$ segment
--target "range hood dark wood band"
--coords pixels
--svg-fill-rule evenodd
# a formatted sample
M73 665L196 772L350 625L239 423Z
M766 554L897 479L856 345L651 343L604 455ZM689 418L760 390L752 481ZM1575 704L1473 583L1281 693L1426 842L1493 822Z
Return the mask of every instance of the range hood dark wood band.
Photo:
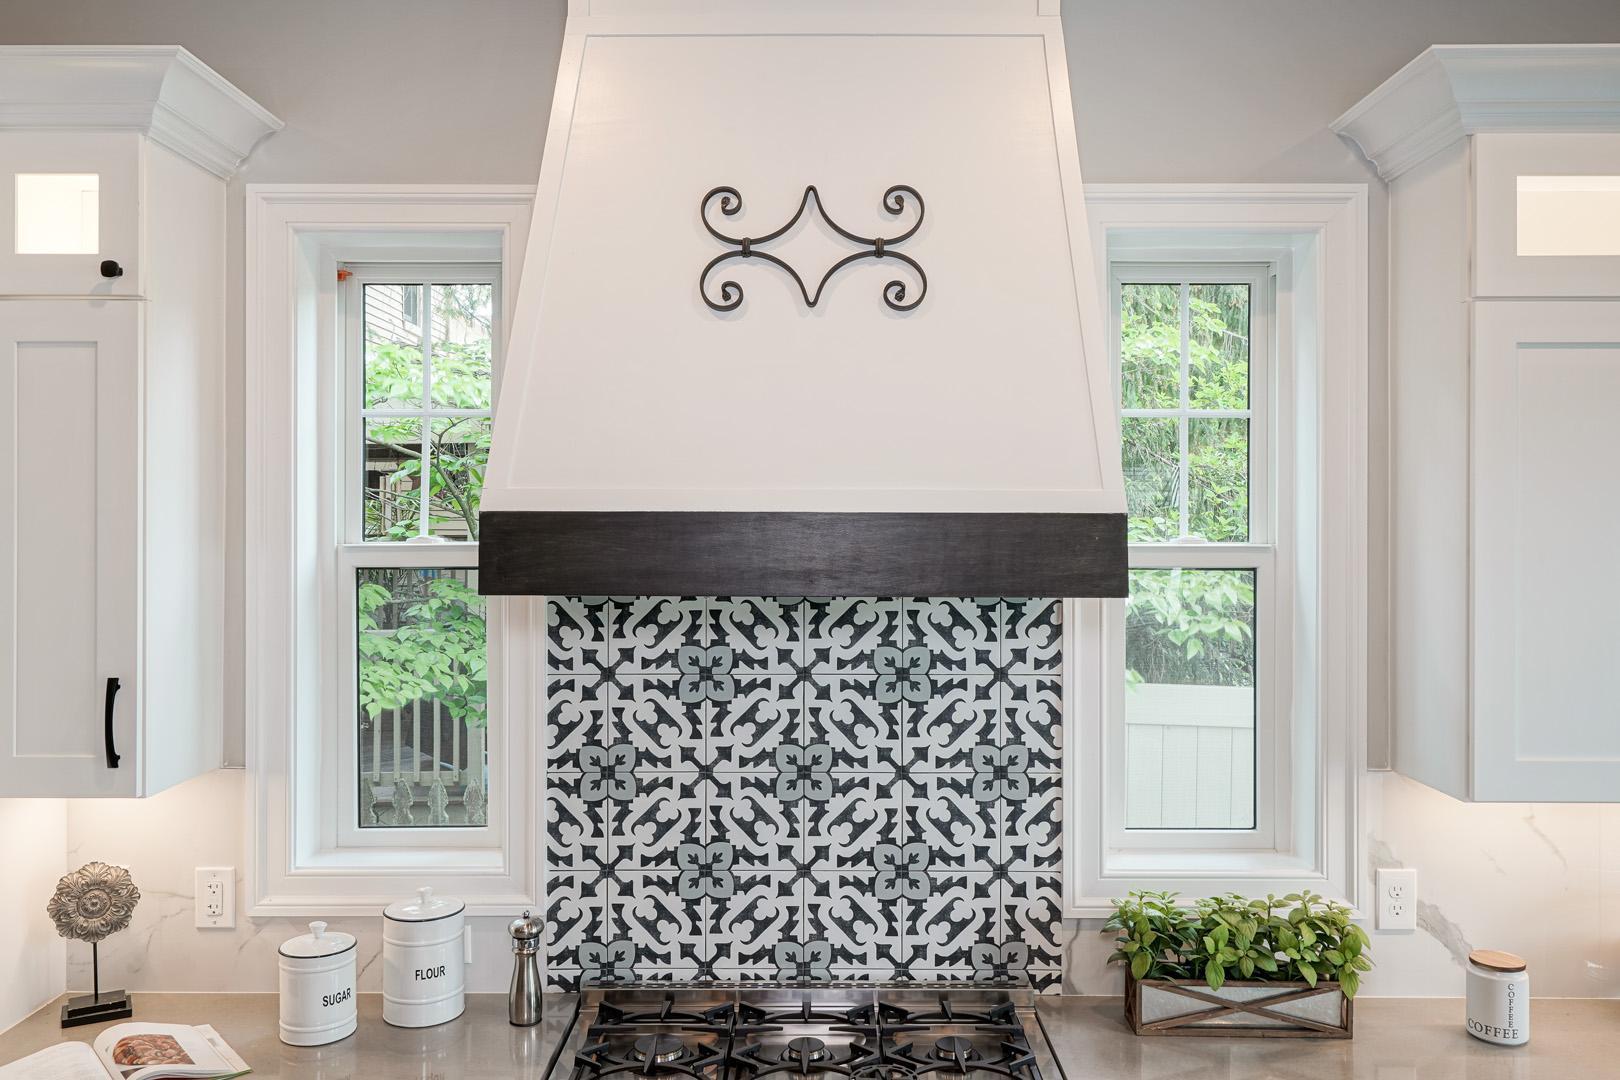
M1127 538L1125 514L1045 513L557 512L489 511L481 516L479 588L486 595L776 595L1121 597L1127 594Z

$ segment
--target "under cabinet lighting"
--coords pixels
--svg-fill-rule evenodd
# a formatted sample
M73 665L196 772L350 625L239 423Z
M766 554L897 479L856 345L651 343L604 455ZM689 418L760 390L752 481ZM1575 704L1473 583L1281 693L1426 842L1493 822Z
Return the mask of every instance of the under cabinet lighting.
M16 173L15 178L15 254L95 254L99 252L99 175L72 173Z
M1565 257L1620 256L1620 175L1532 175L1517 177L1517 255L1522 256L1561 256Z

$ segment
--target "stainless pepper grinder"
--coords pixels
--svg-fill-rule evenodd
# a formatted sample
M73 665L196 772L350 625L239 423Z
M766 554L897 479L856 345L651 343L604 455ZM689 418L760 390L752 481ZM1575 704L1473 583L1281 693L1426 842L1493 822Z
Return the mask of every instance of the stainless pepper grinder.
M513 940L514 968L509 995L509 1023L518 1026L532 1026L541 1020L541 994L542 988L538 959L539 940L543 924L526 910L521 917L512 921L509 926L509 932Z

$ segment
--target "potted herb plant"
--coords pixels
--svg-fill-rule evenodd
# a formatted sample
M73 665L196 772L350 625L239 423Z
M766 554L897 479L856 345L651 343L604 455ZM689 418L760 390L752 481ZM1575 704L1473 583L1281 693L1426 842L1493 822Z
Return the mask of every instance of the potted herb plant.
M1126 964L1125 1016L1138 1035L1228 1035L1349 1039L1352 1033L1352 1004L1362 974L1372 969L1368 936L1351 919L1351 909L1308 892L1252 899L1233 894L1206 898L1185 906L1174 893L1138 891L1119 901L1106 928L1119 931L1111 961Z

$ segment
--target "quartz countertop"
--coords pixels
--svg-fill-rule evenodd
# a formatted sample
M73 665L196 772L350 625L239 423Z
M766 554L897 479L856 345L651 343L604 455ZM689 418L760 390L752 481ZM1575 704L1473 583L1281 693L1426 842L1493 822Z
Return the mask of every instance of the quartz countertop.
M1536 1000L1532 1007L1532 1042L1519 1048L1493 1047L1470 1037L1461 1029L1462 1003L1459 999L1363 999L1355 1005L1355 1039L1346 1041L1251 1038L1134 1037L1123 1024L1119 998L1041 998L1038 1013L1069 1080L1270 1080L1575 1080L1620 1075L1620 1000ZM254 1069L254 1077L317 1080L541 1080L576 1008L572 995L547 995L543 1022L529 1029L507 1024L505 995L469 995L467 1012L458 1020L426 1030L393 1028L381 1021L381 995L359 994L360 1029L347 1039L322 1047L302 1048L283 1045L277 1035L277 996L270 994L135 994L136 1019L213 1025ZM0 1035L0 1063L12 1061L68 1037L86 1042L107 1025L59 1029L59 1000Z

